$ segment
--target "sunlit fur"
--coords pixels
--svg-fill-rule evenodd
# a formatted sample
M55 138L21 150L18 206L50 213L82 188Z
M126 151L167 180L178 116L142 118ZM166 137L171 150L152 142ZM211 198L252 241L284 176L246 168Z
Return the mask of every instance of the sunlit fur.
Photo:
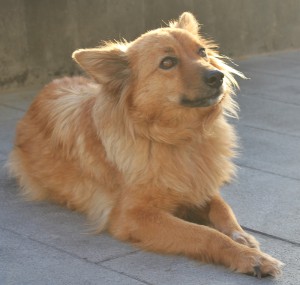
M14 149L11 153L9 164L12 173L18 180L26 198L36 200L48 199L86 214L95 231L107 230L118 239L131 242L144 249L167 253L182 254L209 262L220 263L236 271L256 274L258 269L264 274L279 275L281 263L260 251L256 239L243 231L230 208L219 195L219 188L235 174L235 167L231 160L235 156L236 138L234 129L226 120L227 115L236 116L237 106L232 96L237 83L232 75L244 76L225 63L212 42L205 40L199 33L198 23L191 13L184 13L178 20L171 22L170 26L148 32L132 42L112 42L93 49L82 49L74 52L73 57L92 78L77 77L57 79L44 87L18 125ZM203 79L204 71L216 69L224 72L223 92L218 102L212 106L191 108L182 105L180 101L183 95L192 98L204 97L211 91ZM169 71L158 68L162 58L171 53L179 59L179 64ZM206 47L208 58L201 58L197 53L198 47Z

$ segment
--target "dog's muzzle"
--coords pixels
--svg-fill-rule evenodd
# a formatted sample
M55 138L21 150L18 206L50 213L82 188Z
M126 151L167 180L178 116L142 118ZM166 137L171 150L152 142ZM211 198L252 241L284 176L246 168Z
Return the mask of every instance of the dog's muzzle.
M224 75L221 71L217 70L209 70L204 73L203 77L204 81L207 86L207 89L206 96L203 96L202 94L198 97L191 99L187 96L183 96L180 103L184 106L189 107L207 107L212 106L218 103L220 100L224 91L223 85L223 81Z

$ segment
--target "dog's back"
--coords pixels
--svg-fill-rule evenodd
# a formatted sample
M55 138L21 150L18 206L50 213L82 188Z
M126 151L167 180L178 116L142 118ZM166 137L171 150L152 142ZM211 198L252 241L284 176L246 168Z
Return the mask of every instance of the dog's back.
M113 167L106 161L103 147L94 126L93 115L93 108L95 101L95 96L99 94L101 86L83 77L65 77L54 81L44 87L33 103L23 119L19 123L17 127L15 146L10 155L9 166L11 173L18 179L26 198L32 200L48 199L86 213L97 225L97 230L101 230L107 221L109 210L112 205L112 198L113 192L110 191L114 183L118 183L118 175ZM111 179L112 173L115 179Z

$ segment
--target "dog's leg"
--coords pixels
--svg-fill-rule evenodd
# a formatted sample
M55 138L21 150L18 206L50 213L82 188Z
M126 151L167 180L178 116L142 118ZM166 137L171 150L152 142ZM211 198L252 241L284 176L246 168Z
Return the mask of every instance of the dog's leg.
M213 227L218 230L227 235L237 242L248 246L254 248L259 248L259 244L257 240L252 236L244 231L238 223L236 218L232 210L228 204L218 195L213 198L206 206L200 207L183 206L177 210L176 215L177 216L185 220L198 224L202 224Z
M130 241L145 249L165 253L182 254L208 262L222 264L234 270L244 273L248 273L259 276L266 275L278 276L281 272L281 262L254 248L250 248L234 241L223 233L209 227L188 222L176 217L165 211L151 205L148 201L145 203L137 203L133 205L132 200L120 204L115 209L111 216L109 230L112 235L122 240Z
M251 235L245 232L238 223L236 218L232 210L228 204L222 199L220 195L215 195L212 199L209 204L208 211L208 217L213 226L218 230L227 235L237 242L248 246L254 248L259 248L259 244L257 240Z

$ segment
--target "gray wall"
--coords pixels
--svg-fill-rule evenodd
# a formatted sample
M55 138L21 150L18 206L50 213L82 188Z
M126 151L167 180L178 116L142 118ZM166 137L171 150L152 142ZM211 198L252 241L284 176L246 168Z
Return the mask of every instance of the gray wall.
M79 72L71 58L71 54L76 48L93 47L99 44L101 40L125 38L130 41L147 30L164 25L162 20L167 21L176 17L184 11L190 11L194 13L202 25L203 33L213 38L220 44L222 53L233 57L300 47L300 0L134 0L0 0L0 90L41 85L55 77Z

